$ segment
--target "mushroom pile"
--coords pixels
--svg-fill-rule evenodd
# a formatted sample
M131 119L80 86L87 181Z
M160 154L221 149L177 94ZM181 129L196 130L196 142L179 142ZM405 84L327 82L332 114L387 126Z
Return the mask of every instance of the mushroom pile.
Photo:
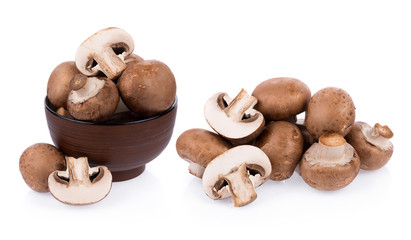
M393 134L389 127L376 124L372 127L364 122L355 122L355 106L349 94L341 88L329 87L320 90L312 96L309 87L303 82L295 78L281 77L267 80L257 86L251 96L243 89L236 97L232 98L225 93L215 93L204 105L204 115L207 122L216 133L203 129L191 129L182 133L177 140L176 147L178 155L189 163L188 169L191 174L202 179L202 185L206 195L213 199L223 199L231 196L235 206L244 206L254 201L257 196L254 189L268 180L281 181L290 178L296 170L308 185L319 190L337 190L345 187L353 181L360 169L369 170L379 169L387 163L393 152L393 146L390 140ZM305 119L297 119L297 115L305 112Z
M91 36L80 45L75 55L75 61L69 61L59 64L52 72L49 78L47 88L47 98L49 102L60 116L77 120L110 124L128 122L153 117L167 111L175 101L176 93L176 82L173 74L167 65L157 60L144 60L133 53L134 45L132 37L122 29L113 27L101 30ZM90 168L86 156L78 158L63 155L55 146L44 143L38 143L27 148L20 157L19 166L23 179L30 188L38 192L49 192L59 201L73 205L82 205L94 203L103 199L110 191L112 183L112 174L106 166L99 166Z

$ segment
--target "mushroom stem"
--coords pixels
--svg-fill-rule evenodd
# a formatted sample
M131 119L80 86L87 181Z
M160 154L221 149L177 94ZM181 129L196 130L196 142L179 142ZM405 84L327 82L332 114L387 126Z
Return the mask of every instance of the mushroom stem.
M240 92L230 103L224 110L227 116L234 119L238 121L240 121L243 119L245 111L249 109L254 107L257 103L257 99L255 97L251 96L243 89Z
M85 157L76 158L72 157L66 157L67 169L68 176L69 180L69 186L80 185L84 185L88 186L91 185L90 177L89 172L89 167L87 158Z
M381 137L389 139L393 137L393 133L389 127L387 125L383 126L380 124L378 123L377 122L371 130L371 136L376 138L381 136Z
M225 181L228 183L229 187L230 193L233 199L235 207L247 205L256 199L257 195L255 192L254 185L248 177L247 168L245 163L242 163L239 168L232 172L224 176Z
M107 51L103 51L99 54L96 54L94 57L95 61L99 64L95 67L97 68L107 75L107 78L112 79L116 78L118 76L125 70L127 66L124 62L124 57L123 55L117 56L113 50L109 51L105 50Z
M372 128L369 126L364 126L361 128L362 132L368 143L370 143L375 146L376 146L384 151L388 151L386 150L392 149L392 145L389 139L393 137L393 133L389 127L385 125L386 126L383 126L378 123L376 123Z
M333 162L338 162L344 159L346 141L341 135L333 133L334 134L324 135L319 138L319 146L317 154L317 159L327 159L330 163Z

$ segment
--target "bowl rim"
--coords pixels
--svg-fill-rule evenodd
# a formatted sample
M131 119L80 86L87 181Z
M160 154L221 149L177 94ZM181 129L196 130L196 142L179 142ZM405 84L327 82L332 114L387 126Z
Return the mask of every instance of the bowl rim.
M165 115L166 115L176 108L178 100L177 95L175 98L173 103L170 108L160 114L153 117L143 119L129 122L121 123L97 123L85 121L78 120L65 117L58 114L53 110L52 111L51 107L47 104L50 103L46 95L44 103L46 110L50 112L52 114L62 119L73 122L77 123L90 125L107 126L115 126L128 125L141 123L146 122L160 118Z

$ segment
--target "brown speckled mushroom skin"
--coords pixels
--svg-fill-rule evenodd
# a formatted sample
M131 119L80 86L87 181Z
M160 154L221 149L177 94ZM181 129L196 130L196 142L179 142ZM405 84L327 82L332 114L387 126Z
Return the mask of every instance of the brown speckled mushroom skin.
M360 159L355 150L353 156L350 162L344 165L323 166L318 163L311 166L305 159L305 153L300 162L300 172L302 177L307 184L316 189L329 191L336 190L343 188L349 184L354 180L358 173L360 168Z
M159 61L153 60L146 60L132 65L125 70L118 81L118 86L122 99L127 107L134 112L145 117L152 117L165 111L170 108L174 101L176 94L176 82L173 74L167 65Z
M355 107L351 97L347 92L342 89L333 87L330 87L322 89L312 96L308 104L305 121L306 126L309 132L317 139L322 135L329 133L337 133L345 137L350 131L355 120Z
M347 134L346 139L349 144L352 145L357 152L360 158L361 164L360 168L366 170L376 170L381 168L387 164L391 157L393 153L393 148L389 150L385 151L369 143L368 143L361 130L361 124L367 124L362 122L356 122L353 126L350 132Z
M65 170L65 160L64 156L57 148L52 145L45 143L37 143L27 148L22 154L19 161L19 168L22 176L24 180L29 187L35 191L40 192L49 192L48 183L48 178L51 172L59 170L60 171Z
M271 180L280 181L291 177L300 159L303 152L303 135L297 126L291 123L284 121L270 122L257 139L255 145L261 149L269 158L272 166L272 171L269 177Z
M267 122L275 120L281 120L286 119L305 111L311 96L311 91L305 83L295 78L283 77L269 79L259 84L251 95L257 98L258 102L255 107L255 109L261 112L264 116Z
M232 148L233 146L221 136L209 131L204 129L191 129L184 132L180 135L176 142L176 146L177 152L180 157L184 159L188 159L202 166L202 167L206 167L208 163L214 159L214 158Z
M114 83L110 80L106 78L99 78L104 79L105 83L104 87L93 97L82 103L75 104L68 100L67 103L67 107L70 114L74 119L87 121L98 122L102 122L110 119L113 115L116 109L120 99L118 90Z

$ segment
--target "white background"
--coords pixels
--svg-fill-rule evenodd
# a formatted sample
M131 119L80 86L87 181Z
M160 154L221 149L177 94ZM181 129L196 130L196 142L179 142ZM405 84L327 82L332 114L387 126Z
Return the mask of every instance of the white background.
M142 239L150 238L217 239L228 237L282 239L299 238L308 239L409 238L411 203L409 140L409 122L411 47L411 8L406 1L322 1L252 1L252 4L241 1L99 1L4 1L0 4L1 88L1 181L0 216L2 223L0 238L4 240L6 235L16 238L29 237L49 239L80 239L96 236ZM24 149L37 142L51 142L46 123L43 104L49 73L61 62L74 59L75 52L80 43L95 32L110 26L120 27L135 37L135 53L146 59L155 59L165 62L174 72L178 84L179 108L174 134L168 147L159 157L147 165L146 171L139 177L128 181L113 184L111 192L103 201L93 205L78 207L65 205L57 201L48 193L35 193L25 185L18 169L18 160ZM352 184L340 191L326 192L311 189L296 173L288 180L280 182L269 181L256 190L258 198L248 206L234 209L232 199L217 201L209 199L202 190L201 181L188 173L186 162L179 158L175 150L175 141L183 131L196 127L210 129L203 118L203 104L213 94L222 90L234 96L242 87L251 93L257 84L267 79L281 76L297 77L309 86L313 94L323 87L334 86L345 89L352 97L357 109L357 119L372 124L376 122L390 125L395 134L392 140L396 149L391 161L379 171L361 171Z

